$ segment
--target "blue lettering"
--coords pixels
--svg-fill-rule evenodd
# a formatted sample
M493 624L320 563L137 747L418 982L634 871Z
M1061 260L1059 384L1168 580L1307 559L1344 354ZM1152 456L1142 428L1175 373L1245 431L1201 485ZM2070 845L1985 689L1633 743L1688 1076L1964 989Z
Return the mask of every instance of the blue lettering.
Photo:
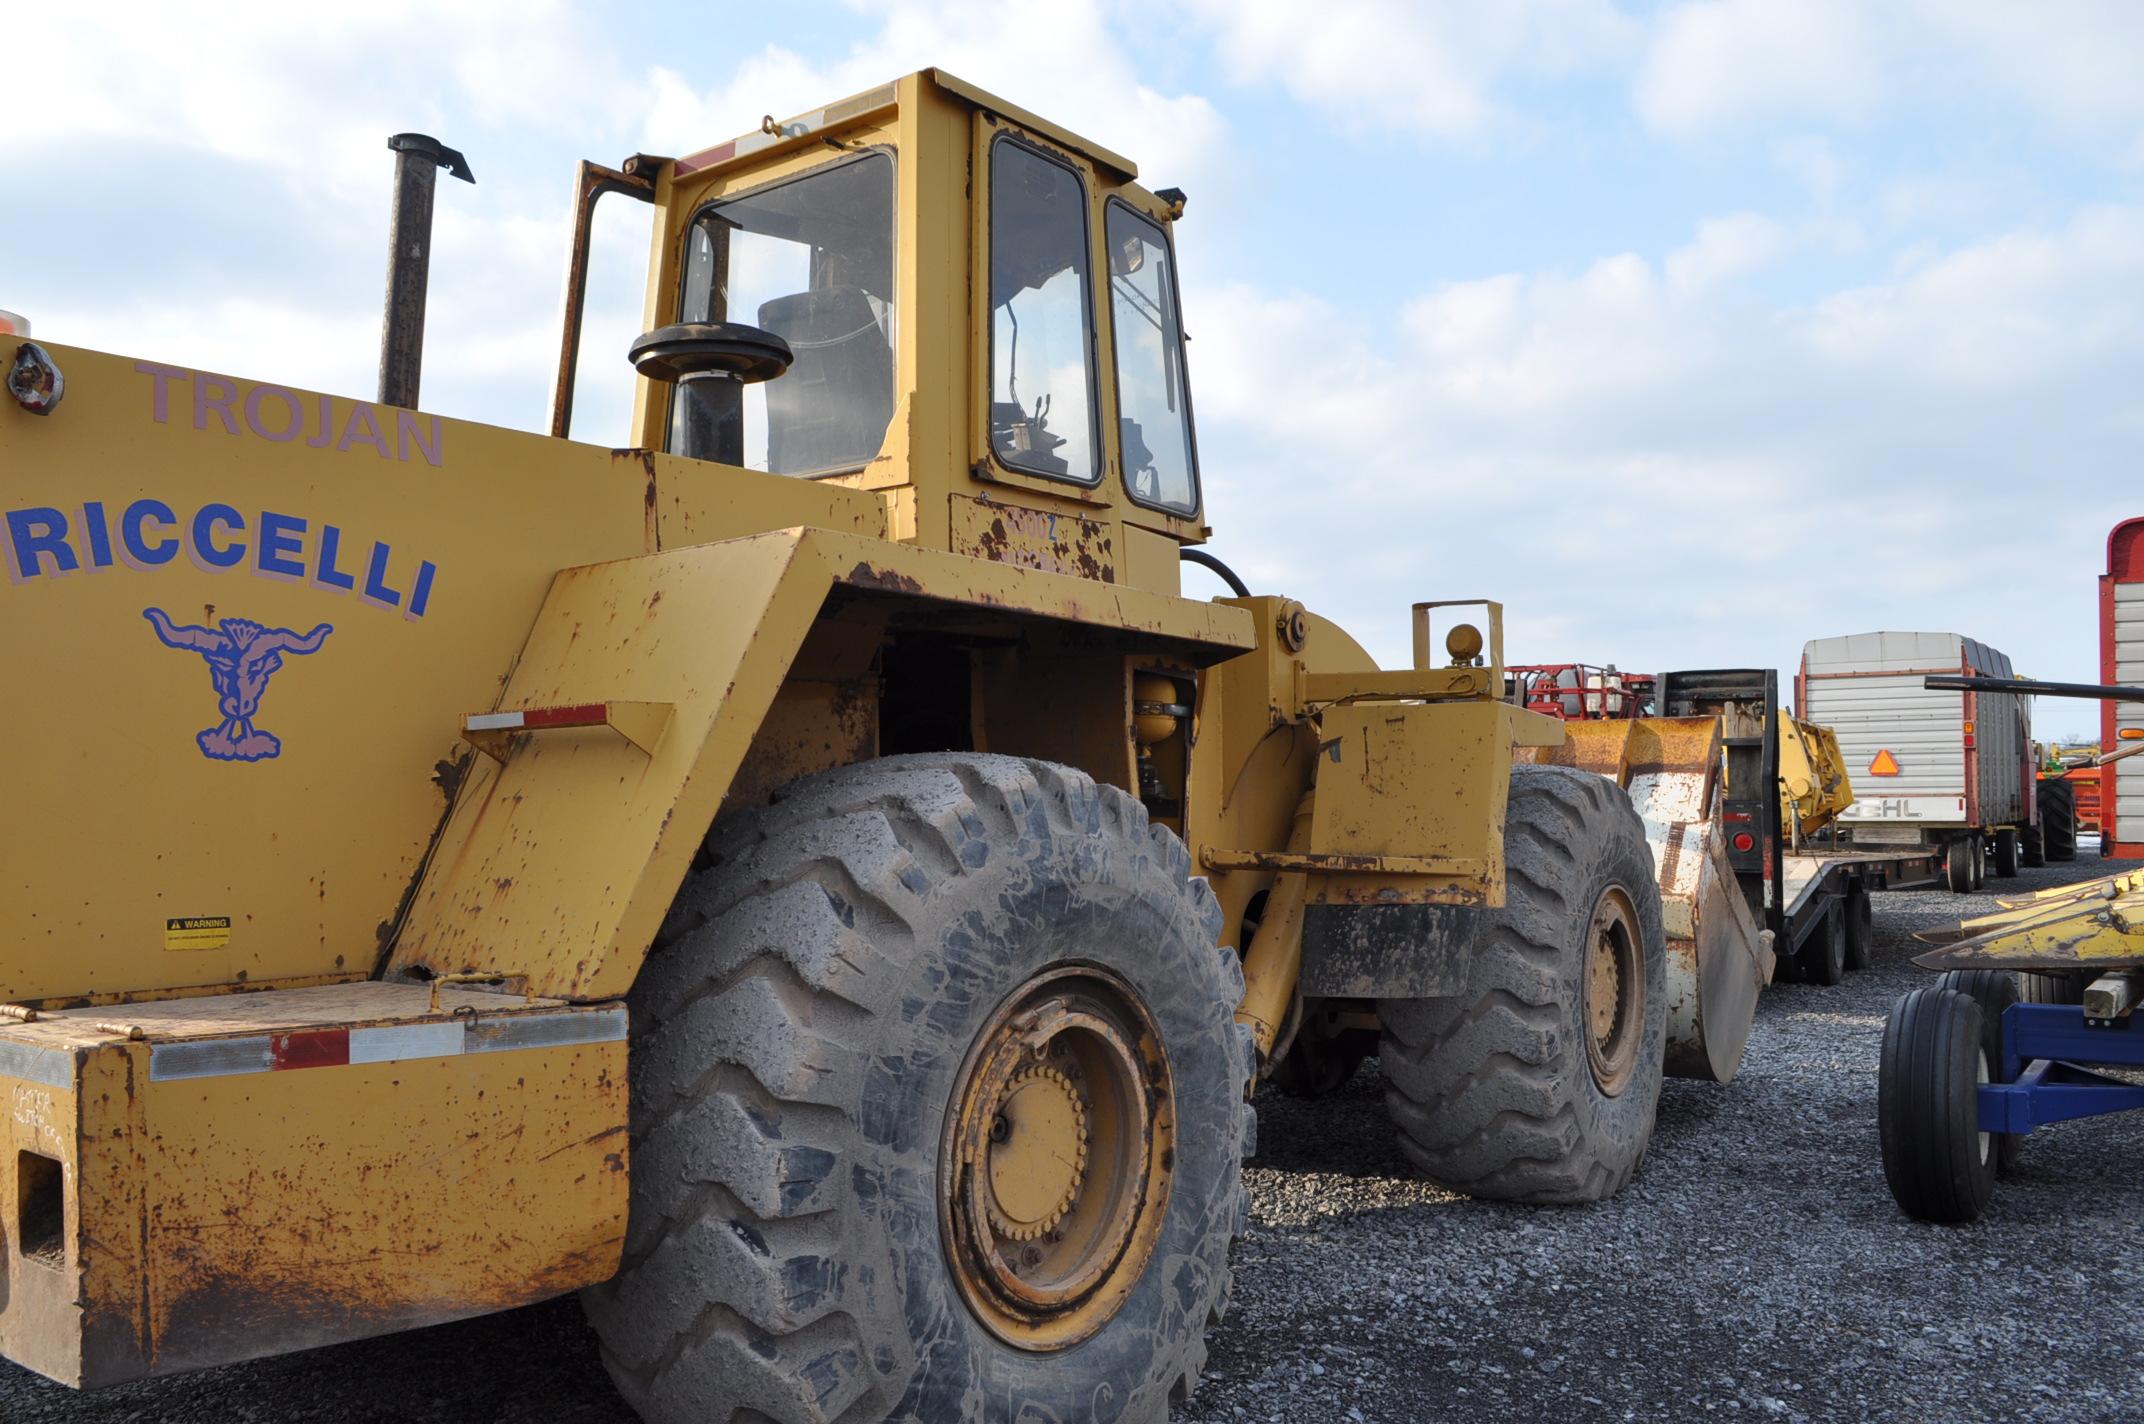
M40 563L41 556L49 554L53 561L52 572L60 574L74 572L79 566L72 548L66 543L67 521L63 512L49 507L32 507L8 511L6 518L12 542L16 577L27 579L45 572Z
M400 602L400 594L385 583L386 568L391 555L390 546L376 541L373 547L362 597L389 607L397 606Z
M336 568L341 532L336 525L322 525L320 549L313 581L320 585L347 592L355 587L355 577Z
M244 543L235 541L219 549L213 542L214 531L218 525L233 531L244 531L245 525L242 516L231 506L217 503L203 505L191 522L191 552L197 562L208 568L223 569L234 567L243 559L246 549Z
M261 572L281 577L302 578L305 573L301 538L307 527L307 521L301 517L263 511L258 524L257 566Z
M110 568L114 561L109 529L103 503L91 500L83 505L83 525L92 565L97 568Z
M168 527L176 525L176 516L168 505L153 499L142 499L130 504L121 517L121 535L124 554L130 563L144 567L158 566L170 561L178 552L177 538L167 538L153 545L144 539L144 527L151 518Z
M436 575L436 566L429 561L421 561L418 569L405 616L412 619L424 617Z

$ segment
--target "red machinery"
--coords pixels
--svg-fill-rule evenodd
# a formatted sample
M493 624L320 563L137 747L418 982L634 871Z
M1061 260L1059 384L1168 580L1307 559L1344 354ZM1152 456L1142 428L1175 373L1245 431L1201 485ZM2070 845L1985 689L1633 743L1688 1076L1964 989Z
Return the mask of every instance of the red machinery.
M1635 719L1649 714L1657 686L1657 676L1622 672L1612 665L1566 664L1514 665L1507 668L1513 698L1529 709L1568 720L1602 720Z

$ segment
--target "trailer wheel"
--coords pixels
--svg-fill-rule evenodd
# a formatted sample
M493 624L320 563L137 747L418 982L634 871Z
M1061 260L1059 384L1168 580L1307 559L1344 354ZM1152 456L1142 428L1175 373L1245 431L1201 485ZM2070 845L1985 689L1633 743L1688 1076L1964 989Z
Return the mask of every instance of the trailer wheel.
M2013 828L2005 828L1996 833L1994 848L1994 874L2002 879L2018 876L2020 865L2019 833Z
M1507 904L1482 916L1481 932L1465 956L1467 987L1455 997L1380 1000L1386 1099L1403 1151L1427 1177L1472 1196L1542 1203L1586 1202L1611 1196L1632 1177L1649 1143L1663 1075L1666 1018L1665 945L1655 873L1641 822L1625 795L1605 777L1566 768L1519 766L1512 769L1506 820Z
M1845 956L1846 967L1849 972L1860 972L1869 969L1873 960L1873 919L1872 896L1866 883L1858 879L1849 885L1844 901L1847 937Z
M1805 980L1816 985L1833 986L1842 982L1847 969L1849 931L1847 903L1845 897L1835 897L1824 915L1823 921L1808 937L1798 955Z
M1157 1421L1198 1379L1207 1329L1229 1300L1229 1244L1246 1217L1239 1162L1251 1135L1251 1039L1232 1022L1243 984L1235 952L1217 946L1222 914L1183 846L1129 796L1064 767L995 755L893 757L817 775L718 825L631 993L633 1194L623 1269L583 1296L612 1376L648 1421L958 1419L1017 1400L1037 1418Z
M2066 779L2042 779L2036 785L2047 861L2061 863L2073 861L2076 854L2077 840L2074 786Z
M2036 820L2022 829L2020 837L2020 852L2021 864L2028 869L2044 867L2047 861L2043 829L2040 823Z
M1967 834L1955 837L1948 842L1945 854L1945 884L1951 892L1959 894L1971 893L1973 887L1973 836Z
M1969 837L1972 860L1972 890L1977 892L1985 888L1987 873L1987 845L1985 835L1976 829Z
M1879 1129L1886 1180L1895 1201L1911 1216L1932 1222L1963 1223L1978 1218L1992 1194L1997 1154L1994 1135L1978 1131L1976 1088L1994 1076L1983 1043L1982 1009L1971 997L1944 987L1928 987L1909 992L1893 1006L1884 1029L1879 1070Z
M2030 1004L2081 1005L2090 974L2078 975L2029 971L2016 971L2017 1001Z
M1979 1006L1982 1016L1982 1047L1992 1075L1999 1073L2003 1058L2004 1028L2002 1015L2005 1009L2021 1000L2023 974L2002 970L1951 970L1938 975L1937 986L1965 994ZM1994 1134L1997 1174L2007 1174L2014 1164L2024 1139L2018 1134Z

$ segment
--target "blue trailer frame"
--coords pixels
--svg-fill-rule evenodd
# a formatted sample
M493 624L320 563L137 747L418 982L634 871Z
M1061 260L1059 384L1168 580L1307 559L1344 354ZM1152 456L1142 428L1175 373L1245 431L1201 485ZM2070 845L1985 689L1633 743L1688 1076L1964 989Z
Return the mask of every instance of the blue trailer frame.
M2017 1003L2004 1009L2000 1080L1977 1087L1978 1124L1980 1131L2021 1135L2051 1123L2144 1108L2144 1087L2090 1071L2079 1063L2144 1068L2144 1017L2134 1014L2104 1026L2088 1023L2080 1007Z

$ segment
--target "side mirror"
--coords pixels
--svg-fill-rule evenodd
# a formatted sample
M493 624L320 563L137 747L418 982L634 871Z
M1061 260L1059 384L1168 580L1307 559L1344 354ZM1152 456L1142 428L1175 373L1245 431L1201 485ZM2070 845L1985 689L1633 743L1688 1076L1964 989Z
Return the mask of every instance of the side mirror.
M680 323L657 328L635 339L627 353L636 370L649 379L675 384L682 419L675 454L736 465L744 462L742 388L781 376L795 360L792 349L781 337L760 328L734 323Z

